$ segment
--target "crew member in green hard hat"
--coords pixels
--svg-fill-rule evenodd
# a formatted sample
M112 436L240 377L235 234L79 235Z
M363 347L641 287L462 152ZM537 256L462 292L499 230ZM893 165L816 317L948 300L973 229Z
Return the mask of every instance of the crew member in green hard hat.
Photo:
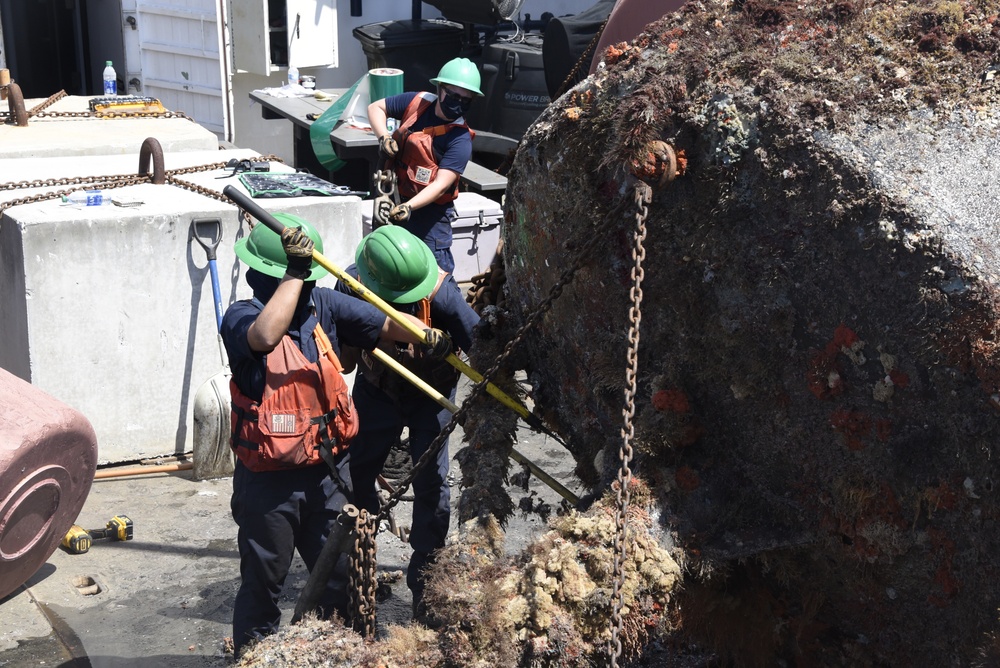
M365 236L356 251L356 264L346 270L366 287L401 312L416 315L426 328L445 331L456 349L468 351L472 347L473 331L481 319L466 302L452 275L439 268L427 246L400 226L386 225ZM451 418L451 412L368 354L361 351L353 394L360 420L360 428L349 458L356 505L375 514L380 509L375 482L404 427L408 427L408 447L415 465ZM424 572L435 551L444 546L450 522L449 456L447 439L437 454L413 481L413 504L410 543L413 550L407 571L407 584L413 595L414 619L425 622L423 600ZM458 378L457 370L445 360L429 357L413 346L381 343L379 347L454 403ZM338 283L338 290L349 291L343 283Z
M358 428L358 418L346 386L338 357L344 344L370 350L382 340L416 343L416 336L371 305L315 283L328 272L313 260L313 249L322 252L322 239L308 221L279 212L274 216L286 226L281 236L261 223L236 243L235 253L247 266L245 279L253 291L253 299L234 302L224 314L221 331L232 373L232 445L237 458L233 479L232 514L238 526L241 583L234 602L233 639L237 659L250 643L277 630L281 614L277 602L296 549L311 571L335 520L347 500L346 484L337 472L346 469L346 450ZM346 557L342 557L319 601L320 614L348 616ZM451 346L443 332L430 330L426 336L437 345L422 348L429 356L446 357Z
M403 226L426 243L433 252L439 266L447 272L453 272L455 264L451 251L452 239L451 221L456 217L453 201L457 198L460 177L472 156L472 133L464 118L474 98L482 95L480 74L474 63L466 58L454 58L442 66L437 77L429 81L437 87L436 94L427 92L407 92L372 102L368 108L369 122L379 143L380 152L394 171L401 203L392 208L389 214L389 222ZM399 127L390 134L386 126L387 118L399 119Z

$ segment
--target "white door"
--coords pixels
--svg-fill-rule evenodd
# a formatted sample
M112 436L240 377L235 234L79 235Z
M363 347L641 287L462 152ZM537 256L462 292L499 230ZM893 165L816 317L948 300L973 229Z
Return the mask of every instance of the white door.
M201 125L225 139L227 135L227 108L220 56L220 32L217 19L217 0L122 0L123 30L127 69L123 76L128 94L158 98L169 111L182 111Z
M234 67L236 71L268 76L280 68L287 68L290 60L297 68L338 66L337 38L338 34L336 0L230 0L230 27Z

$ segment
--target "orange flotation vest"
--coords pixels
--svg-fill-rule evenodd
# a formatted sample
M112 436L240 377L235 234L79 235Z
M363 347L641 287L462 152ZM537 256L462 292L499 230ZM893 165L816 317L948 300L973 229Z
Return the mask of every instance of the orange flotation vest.
M392 136L400 149L394 161L394 169L400 196L405 200L409 200L435 179L439 168L434 156L433 139L444 134L454 127L465 127L474 138L474 132L464 123L450 123L434 126L429 126L415 132L409 129L427 108L436 103L437 97L430 93L418 93L407 106L400 127L394 131ZM435 200L436 204L447 204L455 200L459 193L459 183L460 179L456 179L454 186Z
M359 421L345 380L342 374L343 368L321 326L317 324L313 332L319 351L318 363L311 363L286 333L279 345L266 356L265 388L260 402L249 399L231 379L232 413L232 434L231 445L237 457L252 471L268 471L302 467L322 462L324 448L331 457L345 451L358 431Z

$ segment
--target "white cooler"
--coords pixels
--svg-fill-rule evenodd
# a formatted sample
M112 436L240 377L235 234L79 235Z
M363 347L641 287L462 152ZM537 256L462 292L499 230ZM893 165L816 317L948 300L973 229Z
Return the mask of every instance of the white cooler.
M503 212L500 204L480 194L472 192L461 192L454 204L458 216L452 221L453 235L452 251L455 261L455 269L453 274L457 282L469 282L475 276L488 270L495 257L500 238L500 226L503 219ZM363 234L368 235L372 230L373 200L366 200L361 203Z

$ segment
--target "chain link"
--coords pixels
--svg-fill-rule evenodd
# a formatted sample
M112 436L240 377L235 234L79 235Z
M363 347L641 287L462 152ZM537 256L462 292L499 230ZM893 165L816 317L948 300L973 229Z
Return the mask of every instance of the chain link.
M552 304L562 293L565 286L570 283L589 255L602 240L606 232L615 225L618 219L613 211L593 230L579 235L586 239L583 243L565 242L563 247L570 251L577 249L570 264L562 273L545 298L526 319L524 323L507 343L493 365L483 375L482 380L475 384L457 412L453 413L451 418L404 479L400 481L397 488L389 497L377 516L375 526L381 526L381 522L387 520L389 513L401 499L421 470L431 462L436 460L437 454L457 425L463 422L469 406L481 396L506 361L521 343L525 335L550 308Z
M350 601L354 616L353 623L354 630L367 638L373 638L376 630L376 581L377 547L375 538L378 526L374 519L365 509L361 509L356 521L355 539L350 557Z
M111 189L151 182L151 175L125 174L124 175L86 176L56 178L0 183L0 192L6 191L74 185L86 187L81 189ZM219 162L209 164L169 170L165 174L166 181L171 184L232 205L232 201L217 191L177 178L175 176L218 170L226 167L228 163ZM0 203L0 214L9 207L61 198L80 188L41 193ZM274 155L250 157L249 160L255 161L284 163L282 159ZM249 214L241 211L243 219L248 222L251 220Z
M113 120L118 119L141 118L182 118L192 122L196 122L184 112L176 111L97 111L93 112L89 111L41 111L29 114L29 118L92 118Z
M374 619L374 595L366 593L375 591L374 537L383 521L387 521L392 510L397 505L420 472L437 458L438 453L457 425L462 423L469 408L482 394L510 356L522 342L526 334L551 307L553 302L561 295L565 286L569 284L608 230L614 226L618 219L615 212L611 212L595 230L580 235L587 239L582 243L564 242L564 248L571 251L576 249L570 264L561 274L545 298L526 319L524 323L507 343L495 362L483 375L482 380L475 384L457 412L453 413L449 421L382 506L379 513L370 523L370 528L373 548L365 548L359 537L356 541L351 560L351 579L352 595L361 601L371 601L371 614ZM366 550L372 557L371 566L364 565L361 553ZM358 525L361 534L361 521L359 516ZM647 212L643 209L643 221Z
M635 184L635 201L636 207L633 258L634 264L631 271L632 285L630 292L631 306L629 312L629 323L625 397L623 412L622 442L619 451L620 467L617 478L615 524L611 633L608 645L608 654L612 668L617 668L622 651L621 636L623 621L621 613L624 603L624 564L627 554L627 515L632 474L630 464L633 453L635 398L637 390L638 355L641 314L642 291L641 286L644 276L643 262L645 255L646 220L653 190L645 183L640 181Z
M61 90L26 112L27 117L31 117L37 114L55 102L67 96L66 90ZM11 115L6 111L0 111L0 119L7 119Z
M43 102L37 105L31 110L27 114L29 118L37 114L57 101L67 96L66 90L61 90L51 96Z

